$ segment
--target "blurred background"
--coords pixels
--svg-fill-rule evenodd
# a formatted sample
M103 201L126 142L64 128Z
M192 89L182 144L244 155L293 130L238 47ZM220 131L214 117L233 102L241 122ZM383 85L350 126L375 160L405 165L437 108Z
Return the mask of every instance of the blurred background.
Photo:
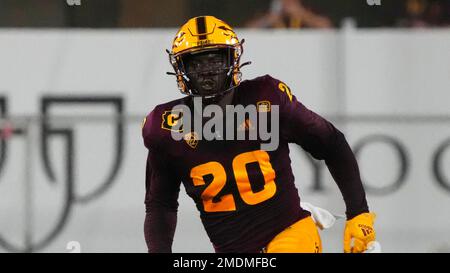
M207 0L170 0L162 1L140 0L0 0L0 27L26 27L37 28L48 27L119 28L177 28L189 18L200 15L213 14L235 27L288 28L310 28L323 27L338 28L342 26L343 19L347 17L353 18L359 27L443 27L450 25L450 5L448 0L392 0L388 1L376 0L351 0L341 1L319 0L224 0L211 1Z
M450 27L450 0L444 0L219 0L213 1L195 0L0 0L0 252L146 252L143 232L146 149L143 144L140 129L141 120L158 104L181 97L174 78L166 75L171 69L165 49L170 47L177 28L194 15L213 15L226 21L235 28L239 37L245 39L243 61L251 60L253 65L243 68L244 80L267 74L286 82L300 101L310 108L334 122L345 134L358 159L371 211L377 212L376 231L384 252L450 252ZM327 209L336 214L344 214L345 208L341 195L323 163L313 160L294 144L291 148L292 165L302 200ZM194 205L182 188L176 235L173 248L174 252L214 252ZM342 252L343 220L338 220L333 228L321 232L325 252Z

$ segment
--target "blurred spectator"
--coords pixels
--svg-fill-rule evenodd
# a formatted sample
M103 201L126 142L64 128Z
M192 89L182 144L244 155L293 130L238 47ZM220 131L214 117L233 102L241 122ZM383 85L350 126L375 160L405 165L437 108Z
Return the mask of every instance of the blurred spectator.
M450 26L450 0L434 0L429 3L425 18L426 18L427 23L431 26Z
M425 12L427 3L426 0L406 0L405 3L405 15L404 17L399 19L398 24L398 26L403 27L423 27L427 26L427 24L425 20Z
M446 0L406 0L404 8L404 16L399 19L396 26L405 27L429 27L444 26L448 26L450 22L449 18L450 16L450 1Z
M304 6L301 0L273 0L269 11L265 14L261 15L247 23L245 27L256 28L299 28L303 27L318 28L329 28L333 26L330 19L315 13Z

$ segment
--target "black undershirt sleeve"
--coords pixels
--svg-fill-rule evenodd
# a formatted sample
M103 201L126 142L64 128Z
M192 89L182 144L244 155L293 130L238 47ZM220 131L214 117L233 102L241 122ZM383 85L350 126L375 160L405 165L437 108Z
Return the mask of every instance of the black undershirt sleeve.
M180 186L180 181L170 168L170 164L164 159L164 155L155 151L149 151L147 159L146 174L146 192L145 196L146 214L144 224L144 231L145 239L149 253L167 253L172 252L172 246L177 220L178 198Z

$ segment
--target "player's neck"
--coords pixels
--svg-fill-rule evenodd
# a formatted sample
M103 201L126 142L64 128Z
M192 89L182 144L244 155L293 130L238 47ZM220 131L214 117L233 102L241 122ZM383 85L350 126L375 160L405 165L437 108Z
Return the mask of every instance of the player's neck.
M234 90L231 90L223 95L220 99L213 103L209 102L201 101L200 107L196 107L195 104L195 97L192 101L191 99L193 110L194 108L194 113L201 116L203 115L203 108L207 106L212 104L217 105L222 108L223 113L226 113L226 106L228 105L232 105L233 103L234 94ZM198 103L197 106L199 106Z
M218 104L225 112L226 105L231 105L233 100L234 92L234 90L228 92L219 100Z

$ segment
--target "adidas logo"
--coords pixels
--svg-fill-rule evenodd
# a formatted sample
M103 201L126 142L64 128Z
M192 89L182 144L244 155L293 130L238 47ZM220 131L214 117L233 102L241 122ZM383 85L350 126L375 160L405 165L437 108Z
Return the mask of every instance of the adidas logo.
M241 131L248 131L249 129L253 130L254 129L253 125L250 120L250 119L246 118L248 119L245 119L243 123L239 126L238 130Z

